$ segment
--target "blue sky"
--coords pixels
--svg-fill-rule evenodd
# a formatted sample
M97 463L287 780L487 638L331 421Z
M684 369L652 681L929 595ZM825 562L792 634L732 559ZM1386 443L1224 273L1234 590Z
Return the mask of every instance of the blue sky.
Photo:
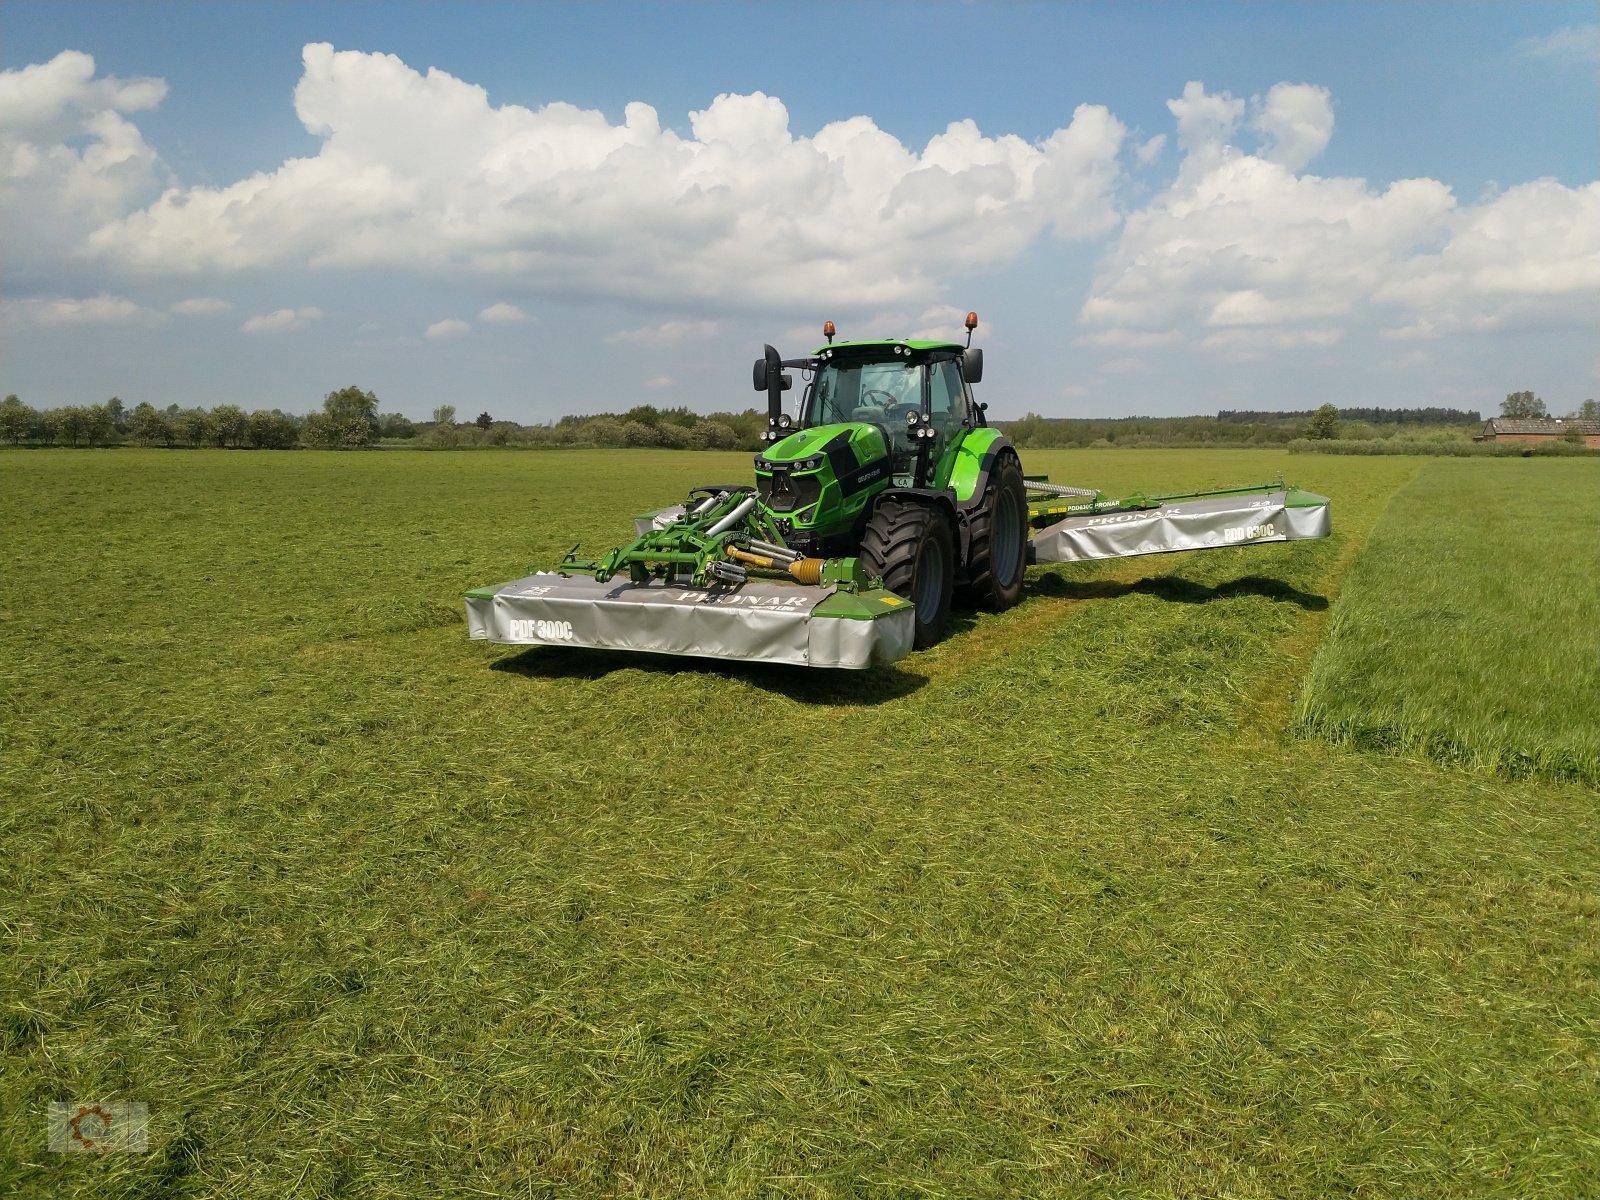
M40 407L99 400L313 409L324 392L352 383L377 391L382 409L425 417L439 403L525 422L648 403L708 411L751 406L747 366L765 340L798 354L829 318L848 336L955 333L967 308L980 311L991 414L1089 416L1365 404L1493 408L1509 390L1535 389L1559 413L1600 392L1600 24L1593 4L346 4L8 3L0 11L0 387Z

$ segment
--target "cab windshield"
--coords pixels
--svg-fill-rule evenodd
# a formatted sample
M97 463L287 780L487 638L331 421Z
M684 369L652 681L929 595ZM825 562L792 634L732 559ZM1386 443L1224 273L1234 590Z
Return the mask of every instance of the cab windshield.
M904 428L907 409L921 409L924 372L922 365L900 360L877 362L830 362L819 369L810 393L802 424L809 427L842 422L872 422L896 431Z

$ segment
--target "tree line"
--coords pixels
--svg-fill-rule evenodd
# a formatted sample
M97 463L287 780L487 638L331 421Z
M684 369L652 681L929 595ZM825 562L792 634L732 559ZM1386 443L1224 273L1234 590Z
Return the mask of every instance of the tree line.
M1340 419L1363 422L1374 425L1392 424L1426 426L1449 426L1481 423L1482 418L1478 410L1432 407L1386 409L1374 407L1334 407ZM1218 422L1238 424L1269 423L1288 423L1306 424L1317 410L1303 410L1269 411L1224 409L1217 412Z
M351 386L326 395L322 410L301 416L275 409L247 412L235 404L221 404L211 408L170 406L162 410L143 402L129 409L117 396L102 404L35 410L13 393L0 402L0 439L11 443L44 446L102 446L130 443L141 446L175 448L289 449L301 446L325 448L370 445L384 438L415 438L418 431L414 423L399 413L378 413L376 395Z
M254 449L356 449L386 443L445 449L485 447L655 447L677 449L756 450L766 425L766 415L753 409L737 413L696 414L685 408L659 409L646 404L621 412L565 416L550 424L529 426L495 419L486 411L470 422L458 422L455 406L443 405L434 410L432 421L414 421L399 413L380 413L375 393L352 386L328 393L320 410L302 416L266 408L247 413L238 405L159 409L145 402L128 409L118 396L102 404L35 410L13 393L0 402L0 440L16 445L90 447L130 444L144 447Z
M701 415L682 407L663 409L641 404L625 411L565 416L542 426L497 420L486 411L470 422L458 421L455 406L441 404L427 421L414 421L400 413L382 413L374 392L351 386L326 394L321 409L304 415L224 404L209 409L139 404L129 410L117 396L102 404L35 410L11 394L0 402L0 441L41 446L100 446L129 443L147 447L268 449L369 447L384 443L443 449L486 447L758 450L767 415L757 409ZM1467 440L1481 422L1478 412L1445 408L1382 409L1325 404L1313 412L1225 410L1211 416L1094 418L1047 417L1031 412L1021 419L995 422L1020 449L1091 447L1283 447L1300 440L1357 442L1380 439L1404 442ZM1500 407L1503 416L1546 417L1546 404L1529 391L1510 393ZM1590 398L1572 416L1593 419L1600 415L1600 405Z

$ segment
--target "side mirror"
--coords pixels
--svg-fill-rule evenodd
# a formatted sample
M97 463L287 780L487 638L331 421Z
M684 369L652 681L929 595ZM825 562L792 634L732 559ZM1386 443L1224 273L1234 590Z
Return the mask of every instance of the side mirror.
M753 370L753 383L755 392L765 392L767 388L767 376L766 372L767 364L765 357L755 360Z
M780 376L781 380L781 390L786 391L791 390L793 383L793 378L789 373L785 372Z
M967 383L974 384L981 382L983 374L983 353L981 349L967 349L963 356L963 375Z

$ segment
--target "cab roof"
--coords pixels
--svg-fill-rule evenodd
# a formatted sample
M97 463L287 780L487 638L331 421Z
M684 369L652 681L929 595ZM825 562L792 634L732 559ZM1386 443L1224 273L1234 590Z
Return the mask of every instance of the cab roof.
M901 349L912 352L949 351L960 353L968 348L961 343L937 341L901 339L883 339L877 340L842 341L823 346L814 351L814 355L819 358L832 353L844 352L848 354L866 356L876 352L893 353Z

